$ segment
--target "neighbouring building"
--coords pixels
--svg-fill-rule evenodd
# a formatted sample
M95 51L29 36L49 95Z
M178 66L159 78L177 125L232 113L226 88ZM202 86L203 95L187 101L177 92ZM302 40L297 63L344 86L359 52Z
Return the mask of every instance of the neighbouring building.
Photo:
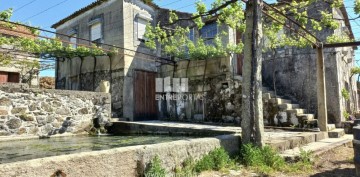
M283 47L264 54L263 69L263 80L265 84L275 89L278 95L282 95L296 102L310 113L317 114L316 70L316 50L310 47L303 49L292 47ZM357 47L342 47L338 48L330 48L324 50L326 83L328 122L334 124L340 128L341 122L347 120L347 114L354 114L359 110L356 78L351 76L351 70L355 65L355 55L354 51ZM334 19L344 19L339 21L340 27L334 30L326 28L315 35L321 40L325 42L328 36L335 34L339 36L343 35L347 35L350 39L354 39L354 37L345 7L339 8L332 8L330 4L320 1L316 3L316 8L309 7L310 11L308 13L312 18L321 19L321 15L317 10L323 10L332 12ZM348 92L350 97L347 100L343 95L344 92Z
M135 121L144 120L160 119L202 122L206 121L232 123L241 123L241 93L242 55L233 55L216 59L200 60L185 59L178 61L169 61L169 57L163 57L160 46L155 50L151 50L145 47L144 42L145 27L147 23L155 24L167 22L169 10L138 0L98 0L53 25L58 33L67 35L58 35L59 38L72 42L74 46L94 44L101 45L101 43L119 46L120 51L116 56L90 57L85 58L82 63L80 58L61 59L57 62L56 77L56 89L98 91L102 80L110 81L111 85L112 105L113 116ZM275 82L277 94L286 96L307 109L308 113L316 113L316 101L315 54L312 49L284 48L278 48L275 56L265 52L263 66L263 82L270 87ZM356 86L349 74L350 70L354 63L353 48L343 48L326 50L327 83L329 122L338 124L344 118L342 113L345 108L357 110L358 105L352 100L357 100L357 96L347 101L341 97L341 91L343 87L353 93ZM204 94L203 99L189 100L155 100L164 93L157 93L156 78L160 78L170 83L175 78L188 78L188 94ZM228 34L221 38L224 44L235 43L241 41L241 35L227 26L219 26L214 22L209 21L203 29L192 28L189 35L191 39L195 40L200 37L206 38L210 46L214 36L224 31ZM325 39L332 34L347 31L349 36L353 37L345 9L334 9L323 6L332 11L335 17L343 17L342 28L335 30L326 30L318 35L321 39ZM191 14L177 12L180 18L190 16ZM192 22L184 21L180 25L193 26ZM110 46L102 45L106 49L110 49ZM275 114L271 119L277 118ZM90 39L90 41L80 39Z
M39 68L31 64L34 62L39 62L39 59L33 54L16 49L14 46L8 45L2 45L0 48L0 83L26 83L33 87L37 87L39 83ZM36 36L32 34L28 28L18 25L13 25L15 26L10 28L3 24L0 30L0 35L6 37L19 38L17 37L35 38Z

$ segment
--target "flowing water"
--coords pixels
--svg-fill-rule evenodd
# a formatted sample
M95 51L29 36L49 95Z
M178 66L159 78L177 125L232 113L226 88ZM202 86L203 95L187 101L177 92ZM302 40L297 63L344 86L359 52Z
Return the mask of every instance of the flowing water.
M60 155L77 153L82 152L95 151L121 147L139 145L160 143L163 142L168 142L178 140L188 139L191 137L157 136L152 135L150 136L141 136L135 135L133 136L82 136L64 137L60 137L45 139L36 139L17 141L0 142L0 164L20 161L33 159Z

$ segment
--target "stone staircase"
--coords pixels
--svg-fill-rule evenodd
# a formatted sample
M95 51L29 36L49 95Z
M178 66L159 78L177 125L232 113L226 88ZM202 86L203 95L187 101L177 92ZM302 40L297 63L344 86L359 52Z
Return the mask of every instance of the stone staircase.
M290 127L291 126L302 128L317 128L317 121L315 118L314 114L309 114L306 109L302 109L299 104L293 103L290 99L285 99L277 95L267 87L263 87L263 92L264 112L265 110L264 116L265 118L264 123L270 125Z
M263 92L264 114L264 122L265 126L291 127L316 131L320 131L317 127L317 120L314 114L308 113L306 109L301 108L299 104L295 103L288 99L285 99L280 96L276 95L274 91L272 91L267 87L263 87ZM344 129L337 129L334 124L328 124L328 134L330 138L338 138L342 137L345 133L344 134Z

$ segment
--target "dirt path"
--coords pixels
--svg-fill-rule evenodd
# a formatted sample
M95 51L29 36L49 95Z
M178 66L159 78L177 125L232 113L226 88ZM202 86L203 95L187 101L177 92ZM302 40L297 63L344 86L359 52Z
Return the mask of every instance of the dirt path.
M315 158L314 170L310 173L304 174L280 174L282 173L272 175L270 176L279 177L356 177L355 167L353 163L354 152L352 147L340 147L336 149L328 152L320 156ZM238 171L232 171L226 173L216 172L205 172L200 175L200 177L247 177L262 176L266 175L258 175L245 169L242 169Z

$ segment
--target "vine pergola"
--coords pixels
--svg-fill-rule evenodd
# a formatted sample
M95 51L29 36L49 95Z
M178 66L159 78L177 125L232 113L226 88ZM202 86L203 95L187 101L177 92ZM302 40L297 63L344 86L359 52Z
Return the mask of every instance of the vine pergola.
M309 19L299 14L296 19L288 17L288 14L283 13L283 9L279 9L264 2L264 8L261 8L261 12L264 14L276 24L279 26L284 27L295 33L300 37L304 39L310 44L312 44L317 53L317 91L319 127L321 131L327 131L327 115L326 100L325 77L324 54L324 48L351 46L359 45L360 42L355 42L337 43L329 44L319 39L311 32L304 27L303 18ZM55 59L58 63L60 59L71 59L77 57L81 59L80 72L81 74L82 63L85 57L94 57L96 64L96 57L101 56L108 56L111 60L111 56L117 54L118 49L125 50L129 50L117 46L107 45L113 49L103 49L96 46L88 46L77 44L79 47L73 48L70 42L58 39L54 39L38 35L38 37L42 39L14 38L0 37L0 45L5 44L14 45L17 50L34 54L43 59ZM215 15L218 18L224 21L233 28L243 28L243 21L240 23L236 22L226 21L226 17L233 15L230 13L236 13L239 17L244 18L242 13L233 11L226 8L240 2L239 0L224 0L225 3L221 4L218 3L213 9L206 11L202 6L198 4L198 13L187 19L180 19L171 12L169 23L165 25L173 25L182 20L193 20L199 27L203 26L202 22L202 18ZM173 36L168 36L169 32L164 32L159 25L157 27L153 28L148 27L146 36L150 39L148 43L149 47L154 47L154 42L158 36L152 34L158 33L161 34L160 42L169 43L167 38L171 38ZM14 23L9 21L10 16L8 13L2 16L0 13L0 20L7 23L19 25L23 24ZM310 19L314 26L320 31L320 19ZM166 52L176 55L178 48L168 47ZM179 36L186 34L188 30L183 30L177 29L179 32ZM160 62L173 63L173 61L161 58L160 58ZM238 48L232 46L231 49L234 51L239 52ZM190 45L189 50L195 50L198 48ZM217 51L216 49L210 48L215 52L225 53L223 51ZM172 29L171 34L178 34ZM38 28L30 27L30 29L40 30ZM89 40L78 38L79 39L91 42ZM249 1L241 0L242 2L246 3ZM1 28L6 28L9 30L13 30L6 27L0 27ZM59 35L71 37L60 33ZM329 25L333 25L328 20ZM188 42L185 38L183 42ZM158 59L159 57L153 56ZM220 45L218 43L214 45ZM296 21L298 20L303 22Z

